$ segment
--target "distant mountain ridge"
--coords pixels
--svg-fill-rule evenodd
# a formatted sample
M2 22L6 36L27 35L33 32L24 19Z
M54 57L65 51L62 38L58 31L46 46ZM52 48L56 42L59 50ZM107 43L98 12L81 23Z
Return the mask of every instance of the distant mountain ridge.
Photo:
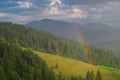
M27 26L29 26L38 30L48 32L54 33L63 37L71 38L75 39L74 38L73 35L74 37L73 28L74 30L73 26L70 26L74 24L74 23L65 22L61 21L59 21L48 19L44 19L39 21L34 21L32 22L27 24ZM77 25L79 25L78 23Z
M110 49L110 48L107 48L111 42L113 44L115 40L116 41L120 41L120 29L115 28L109 25L101 23L88 23L81 25L77 23L67 22L54 20L48 19L42 19L44 20L29 22L31 23L25 24L28 26L36 29L41 31L50 32L56 34L60 36L74 40L79 41L79 39L76 33L75 28L79 29L80 33L82 33L82 34L87 41L90 45L94 45L101 48L101 47L103 48ZM104 47L102 47L101 45L102 43L103 45ZM114 46L116 45L114 45L113 46L111 47L112 49L113 47ZM119 44L120 46L120 43L116 44L118 45ZM104 45L105 43L107 45L105 46ZM116 51L119 52L120 52L120 51ZM100 43L100 46L99 45Z

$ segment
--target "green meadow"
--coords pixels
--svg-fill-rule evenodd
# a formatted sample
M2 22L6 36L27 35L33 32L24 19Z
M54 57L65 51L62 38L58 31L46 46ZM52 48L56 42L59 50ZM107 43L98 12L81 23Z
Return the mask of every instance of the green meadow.
M120 69L110 67L106 66L99 66L90 64L80 61L69 58L65 58L61 56L49 54L44 53L35 51L35 54L42 58L42 59L46 61L47 65L54 70L54 71L57 76L60 72L66 79L69 79L71 75L72 76L77 76L75 77L80 76L82 76L84 79L86 75L86 73L89 69L91 71L92 69L95 75L98 69L99 70L100 70L102 74L103 78L103 80L120 80ZM57 68L56 66L57 64Z

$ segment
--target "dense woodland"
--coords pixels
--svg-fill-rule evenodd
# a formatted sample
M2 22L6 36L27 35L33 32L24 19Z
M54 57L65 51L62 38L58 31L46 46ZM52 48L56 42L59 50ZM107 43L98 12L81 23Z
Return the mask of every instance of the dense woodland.
M52 70L48 69L48 67L45 62L46 61L44 61L40 58L33 54L33 51L30 49L23 50L19 47L18 46L18 45L12 43L8 43L8 42L4 40L6 39L0 37L0 80L55 80L54 72Z
M75 42L70 40L65 39L61 37L59 37L53 34L49 33L48 33L37 31L31 28L23 26L23 25L14 24L10 22L5 23L1 22L0 25L0 36L6 38L4 39L12 43L15 43L23 47L29 48L27 47L29 47L39 51L46 52L50 54L54 54L59 55L76 59L81 60L87 62L89 62L89 56L91 60L92 65L93 64L102 65L112 66L115 67L120 68L120 62L119 62L120 60L118 54L117 56L112 53L113 52L102 50L104 49L98 49L91 47L89 49L91 53L89 54L91 55L86 55L80 43Z
M115 55L113 52L109 51L105 51L104 49L100 49L93 48L89 49L91 50L91 54L93 58L92 57L93 61L93 64L100 65L110 66L118 68L120 68L120 55Z
M49 33L48 33L37 31L31 28L23 26L23 25L14 24L10 23L0 23L0 35L4 37L5 37L6 40L9 41L17 43L24 47L30 47L40 51L49 53L54 54L56 54L67 57L70 57L82 60L87 61L86 55L85 55L81 46L81 45L75 42L67 40L61 37L59 37L53 34Z
M0 37L0 80L92 80L96 79L97 80L102 80L102 76L99 70L98 69L97 75L94 75L93 72L89 72L89 70L86 74L86 78L85 79L81 77L79 77L73 76L68 79L64 78L60 72L57 76L56 76L53 71L52 69L48 68L48 66L47 66L45 61L35 55L33 50L29 48L27 49L22 49L18 44L6 41L3 37Z

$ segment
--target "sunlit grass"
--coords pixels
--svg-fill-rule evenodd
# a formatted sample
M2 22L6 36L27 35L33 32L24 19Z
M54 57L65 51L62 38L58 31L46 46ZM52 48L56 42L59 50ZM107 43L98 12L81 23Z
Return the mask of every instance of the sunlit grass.
M120 69L108 66L100 66L100 65L97 67L105 69L112 71L120 71Z
M89 70L93 70L95 75L98 69L101 71L101 72L103 76L103 80L120 80L120 70L118 69L105 66L97 66L90 64L80 61L69 58L65 58L61 56L56 55L46 54L41 52L37 52L36 50L35 54L39 56L46 61L49 67L53 69L56 75L58 75L59 72L63 73L61 74L63 75L67 78L69 78L71 76L78 76L80 75L84 78L86 74L87 71ZM55 68L56 64L58 65L58 68Z

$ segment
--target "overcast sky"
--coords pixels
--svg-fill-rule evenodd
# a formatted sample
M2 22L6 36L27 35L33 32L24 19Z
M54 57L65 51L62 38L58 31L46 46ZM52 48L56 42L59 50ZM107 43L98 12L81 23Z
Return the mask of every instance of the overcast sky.
M17 23L23 23L21 24L27 23L31 21L38 20L46 18L54 19L59 20L69 21L83 23L93 22L106 23L115 26L119 27L120 23L120 0L0 0L0 21L9 21Z

